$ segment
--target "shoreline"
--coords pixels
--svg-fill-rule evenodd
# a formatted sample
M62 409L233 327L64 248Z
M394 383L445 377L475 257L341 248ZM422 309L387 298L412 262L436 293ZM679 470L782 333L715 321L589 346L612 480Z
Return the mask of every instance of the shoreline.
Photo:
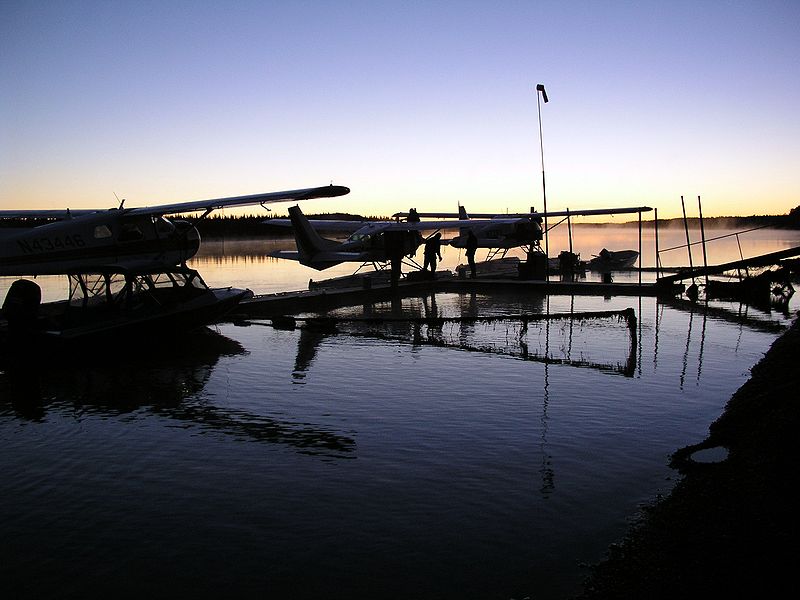
M721 416L710 425L706 440L681 449L672 456L671 464L682 476L670 494L649 505L619 543L611 545L605 559L593 567L576 599L716 597L727 593L734 597L776 595L794 587L794 572L800 552L795 538L800 520L794 492L800 448L795 438L800 424L800 404L797 400L800 380L800 322L797 316L788 330L774 342L763 358L751 370L751 376L730 398ZM693 461L692 455L699 450L727 447L728 457L718 462Z

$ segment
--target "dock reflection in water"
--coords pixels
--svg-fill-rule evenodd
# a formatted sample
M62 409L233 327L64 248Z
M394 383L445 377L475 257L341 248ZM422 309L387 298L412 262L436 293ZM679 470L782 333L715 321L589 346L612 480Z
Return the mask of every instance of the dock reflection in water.
M597 369L603 372L634 376L637 353L637 320L633 308L620 311L605 311L508 315L447 317L437 316L427 309L425 316L317 317L302 317L290 320L291 325L302 323L298 344L294 375L298 379L303 379L324 338L334 335L370 338L383 341L406 343L416 346L426 345L501 356L549 364L556 364ZM627 357L615 362L603 348L594 348L595 359L591 359L591 346L586 339L601 333L608 338L619 331L629 339ZM550 327L557 328L564 339L553 349L550 345ZM573 352L573 344L580 333L584 338L581 350ZM278 326L286 327L286 319L278 321ZM537 337L545 341L536 347ZM435 305L435 296L431 295L431 303Z

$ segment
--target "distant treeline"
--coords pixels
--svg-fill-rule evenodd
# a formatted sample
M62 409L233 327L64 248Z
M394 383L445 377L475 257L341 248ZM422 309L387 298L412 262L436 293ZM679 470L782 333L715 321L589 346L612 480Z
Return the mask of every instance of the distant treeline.
M211 238L262 236L266 234L274 235L284 233L288 236L293 235L289 228L275 226L270 228L269 222L273 217L263 215L255 216L222 216L212 215L196 222L191 217L179 216L169 216L170 219L183 219L195 223L202 237ZM55 222L58 219L46 218L0 218L0 228L30 228ZM387 220L388 217L354 215L346 213L326 213L306 216L311 220L343 220L359 222L366 220ZM274 217L284 219L288 217Z
M230 216L213 215L197 221L196 225L202 237L209 238L255 237L267 235L274 236L285 235L289 238L293 234L289 228L275 226L269 227L269 221L273 218L267 215L251 216ZM742 217L704 217L705 228L714 228L740 230L757 227L770 227L788 229L800 229L800 206L794 208L786 215L758 215ZM357 222L367 220L390 220L385 216L367 216L345 213L323 213L306 216L311 220L345 220ZM0 228L9 227L32 227L52 222L51 219L0 219ZM583 226L588 225L599 227L638 227L638 220L633 221L596 223L578 223ZM683 218L659 219L659 228L683 227ZM643 218L643 227L653 228L652 213L644 213ZM695 217L687 218L690 228L699 228L699 219ZM287 217L273 217L283 219Z
M800 207L796 207L787 215L758 215L738 217L725 216L721 217L703 217L703 226L710 229L714 228L719 229L742 230L757 227L771 227L781 229L800 229ZM682 218L662 219L658 221L659 228L683 228L684 222ZM638 227L638 220L619 223L612 222L600 223L591 223L592 226L605 227ZM651 213L644 213L642 220L643 226L651 229L654 225L654 219ZM686 220L690 228L695 229L700 227L700 218L688 216Z
M217 216L213 215L197 223L197 227L202 237L209 238L249 237L269 235L274 236L284 235L288 237L293 237L292 229L281 226L270 226L269 222L273 217L267 216ZM371 216L367 217L345 213L324 213L322 214L306 215L309 220L342 220L358 222L366 220L383 220L387 217ZM274 217L280 219L285 219L288 217Z
M270 217L255 217L213 216L199 223L198 228L202 236L209 238L220 237L246 237L256 235L281 235L292 236L291 230L283 227L272 227L268 225ZM800 229L800 205L790 211L789 215L774 215L735 217L704 217L704 227L709 228L740 230L756 227L766 227ZM307 215L309 219L362 221L367 220L390 220L387 216L365 216L343 213L329 213L326 214ZM580 224L601 227L638 227L638 221L594 223L582 223ZM659 228L683 227L683 218L659 219ZM652 212L643 216L643 227L653 228ZM699 218L687 218L690 228L699 228Z

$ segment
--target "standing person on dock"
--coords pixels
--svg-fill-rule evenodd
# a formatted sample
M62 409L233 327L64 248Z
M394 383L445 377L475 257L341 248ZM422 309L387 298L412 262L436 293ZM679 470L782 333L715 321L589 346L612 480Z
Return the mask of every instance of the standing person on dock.
M425 272L430 264L431 277L435 279L436 277L435 273L437 264L437 258L442 261L441 250L441 233L437 232L431 236L425 241L424 252L424 262L423 269Z
M470 268L471 274L471 278L476 278L475 254L478 246L478 240L471 228L469 231L467 240L465 245L466 251L466 255Z
M386 231L383 235L385 252L387 258L390 262L391 268L391 277L390 282L392 288L397 288L401 275L402 261L405 254L404 249L403 232L399 231Z

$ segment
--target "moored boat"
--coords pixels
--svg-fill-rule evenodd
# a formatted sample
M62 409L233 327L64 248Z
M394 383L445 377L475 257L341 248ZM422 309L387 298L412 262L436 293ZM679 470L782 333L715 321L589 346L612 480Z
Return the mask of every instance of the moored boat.
M634 250L610 251L603 248L598 255L588 261L588 266L590 270L597 271L611 271L624 269L632 267L636 262L639 256L638 252Z

